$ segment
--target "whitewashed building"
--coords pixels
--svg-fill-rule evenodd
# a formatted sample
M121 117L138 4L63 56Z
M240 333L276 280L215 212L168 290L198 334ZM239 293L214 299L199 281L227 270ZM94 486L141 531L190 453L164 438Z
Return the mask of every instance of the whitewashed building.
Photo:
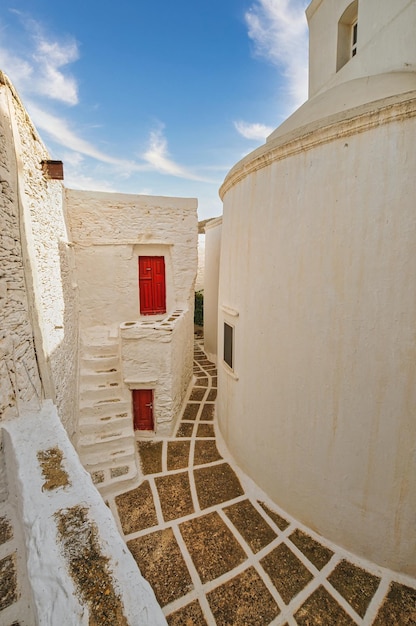
M218 364L219 388L217 411L221 432L238 463L278 504L315 531L373 562L413 576L416 572L416 456L416 352L415 337L416 301L416 36L416 2L412 0L313 0L306 10L310 33L309 100L268 137L267 142L235 165L226 178L220 191L224 204L219 282Z
M1 624L98 624L97 602L86 596L82 580L70 574L69 558L82 558L82 544L93 546L96 559L107 564L102 573L106 599L110 604L107 623L161 625L167 623L152 591L140 573L117 528L114 517L93 485L90 475L103 493L109 487L121 488L138 476L136 436L169 433L192 379L194 285L197 268L197 200L190 199L82 192L64 189L62 163L52 161L10 81L0 71L0 512L2 581L8 579L7 598L0 608ZM70 530L60 535L59 523Z

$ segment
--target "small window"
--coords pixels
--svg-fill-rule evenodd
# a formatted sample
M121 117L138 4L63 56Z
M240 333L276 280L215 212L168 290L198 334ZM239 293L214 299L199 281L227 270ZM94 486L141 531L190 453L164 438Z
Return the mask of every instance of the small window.
M227 365L233 370L233 351L234 345L233 347L234 337L234 328L230 325L225 322L224 325L224 360Z
M353 57L357 55L358 27L358 0L354 0L343 13L338 23L337 61L336 66L336 70L338 71Z
M352 33L351 52L351 57L355 56L357 52L357 45L358 27L358 23L356 20L355 22L352 26L352 30L351 35Z

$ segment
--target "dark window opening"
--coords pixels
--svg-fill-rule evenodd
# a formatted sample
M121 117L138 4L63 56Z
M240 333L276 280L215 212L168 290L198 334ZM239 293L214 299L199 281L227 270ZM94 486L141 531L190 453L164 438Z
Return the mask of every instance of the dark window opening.
M224 360L227 365L233 370L233 352L234 328L228 324L224 322Z

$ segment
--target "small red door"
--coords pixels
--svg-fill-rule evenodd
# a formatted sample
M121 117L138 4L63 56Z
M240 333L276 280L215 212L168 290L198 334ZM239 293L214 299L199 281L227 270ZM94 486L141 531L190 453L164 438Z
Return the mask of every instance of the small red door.
M143 315L149 315L153 314L166 313L166 296L165 273L165 264L163 256L139 256L139 284L140 306L140 313Z
M153 390L141 390L132 390L133 404L133 408L134 430L154 430L153 409Z

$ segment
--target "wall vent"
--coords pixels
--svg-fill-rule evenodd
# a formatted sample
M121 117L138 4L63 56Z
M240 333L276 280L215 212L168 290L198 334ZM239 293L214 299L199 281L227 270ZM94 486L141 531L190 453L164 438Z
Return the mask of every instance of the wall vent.
M63 162L55 160L43 160L41 163L44 176L49 179L58 180L64 180L63 166Z

